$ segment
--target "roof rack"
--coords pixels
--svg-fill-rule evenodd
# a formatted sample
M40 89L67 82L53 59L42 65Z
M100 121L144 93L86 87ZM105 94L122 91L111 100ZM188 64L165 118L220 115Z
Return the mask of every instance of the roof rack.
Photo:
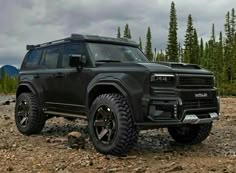
M88 40L92 41L97 40L103 41L106 40L108 42L124 42L122 43L126 42L130 44L135 44L135 45L137 44L133 41L125 38L117 38L103 37L95 35L88 35L74 34L75 33L71 34L71 36L66 38L57 40L44 43L35 45L27 45L26 48L27 50L31 50L37 48L50 45L52 44L64 42L74 40Z
M63 38L65 39L61 39L57 40L44 43L35 45L26 45L26 49L29 50L41 47L52 44L57 43L64 42L70 40L70 38Z

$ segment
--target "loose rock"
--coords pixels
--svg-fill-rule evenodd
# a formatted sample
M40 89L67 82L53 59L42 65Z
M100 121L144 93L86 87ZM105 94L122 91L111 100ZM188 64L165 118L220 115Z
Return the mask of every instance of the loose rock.
M70 148L77 149L79 148L84 149L85 147L86 139L85 141L85 136L80 133L81 132L74 131L72 133L71 131L68 135L68 145Z

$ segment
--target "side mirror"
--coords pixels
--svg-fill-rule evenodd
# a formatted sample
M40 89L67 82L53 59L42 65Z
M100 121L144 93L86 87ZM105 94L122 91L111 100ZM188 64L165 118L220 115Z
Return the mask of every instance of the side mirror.
M69 61L71 67L75 67L79 70L81 70L86 63L86 57L79 54L73 54L69 56L70 59L70 63Z

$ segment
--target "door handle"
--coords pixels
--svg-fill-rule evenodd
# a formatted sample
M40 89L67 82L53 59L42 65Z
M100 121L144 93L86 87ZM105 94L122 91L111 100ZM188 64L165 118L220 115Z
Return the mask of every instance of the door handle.
M40 75L38 74L36 74L33 76L35 79L40 78Z
M62 73L57 73L56 72L55 77L63 77L66 76Z

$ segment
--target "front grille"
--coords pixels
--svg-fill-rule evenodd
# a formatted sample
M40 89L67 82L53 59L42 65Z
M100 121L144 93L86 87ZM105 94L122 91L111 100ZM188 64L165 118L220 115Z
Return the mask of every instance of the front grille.
M157 87L153 87L152 85L151 90L151 95L154 96L164 96L162 97L166 96L165 97L171 96L175 96L176 93L172 90L171 89L167 90L169 89L162 89Z
M178 87L181 88L212 88L214 85L214 80L213 76L205 76L201 75L203 76L187 75L178 75L178 81L179 79Z
M215 107L215 103L213 99L206 99L204 100L189 100L183 101L183 108L186 109L202 108Z

